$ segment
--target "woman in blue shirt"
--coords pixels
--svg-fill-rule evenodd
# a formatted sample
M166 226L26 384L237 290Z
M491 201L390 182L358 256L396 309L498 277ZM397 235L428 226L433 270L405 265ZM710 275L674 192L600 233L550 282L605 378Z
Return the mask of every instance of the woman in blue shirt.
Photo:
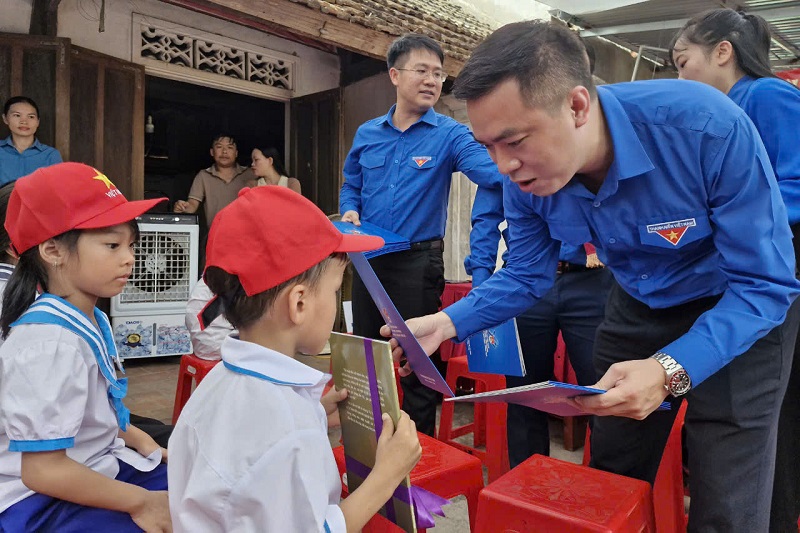
M762 139L774 170L794 235L795 257L800 261L800 148L797 142L800 119L800 90L775 76L769 65L770 32L767 22L761 17L728 9L714 9L690 19L672 40L671 53L680 78L706 83L725 93L746 112L755 125ZM796 459L800 452L800 345L796 345L792 373L780 415L777 454L770 527L771 532L796 531L800 507L800 464Z
M39 168L62 162L61 156L57 149L46 145L38 141L35 136L40 123L38 106L32 99L24 96L16 96L7 100L4 105L2 119L11 132L10 136L0 141L0 186L14 181L21 177L29 174Z

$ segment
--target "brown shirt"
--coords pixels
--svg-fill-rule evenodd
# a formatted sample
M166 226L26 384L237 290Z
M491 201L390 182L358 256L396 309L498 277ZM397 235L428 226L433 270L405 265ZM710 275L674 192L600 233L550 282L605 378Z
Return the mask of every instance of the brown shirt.
M216 168L212 166L199 172L196 176L191 187L188 197L202 203L207 224L210 226L217 213L231 202L236 199L240 190L256 179L251 168L242 166L237 164L234 178L229 182L225 182L218 174Z

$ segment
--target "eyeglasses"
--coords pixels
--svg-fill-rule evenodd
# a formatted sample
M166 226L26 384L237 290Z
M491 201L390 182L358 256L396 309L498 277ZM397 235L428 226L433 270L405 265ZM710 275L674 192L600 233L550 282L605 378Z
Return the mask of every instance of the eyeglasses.
M421 80L426 79L430 74L436 83L443 83L448 77L447 73L441 70L437 70L431 71L424 69L417 69L395 68L396 70L403 71L408 71L414 73L417 78Z

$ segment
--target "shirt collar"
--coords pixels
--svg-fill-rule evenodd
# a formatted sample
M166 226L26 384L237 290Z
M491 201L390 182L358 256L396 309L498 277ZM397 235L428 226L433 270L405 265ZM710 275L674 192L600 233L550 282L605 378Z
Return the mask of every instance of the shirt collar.
M653 170L655 167L646 152L627 114L622 105L612 92L602 87L597 88L600 103L613 144L614 154L614 159L608 171L607 178L622 180L641 175Z
M424 122L431 125L435 127L438 126L438 118L436 113L433 107L430 107L415 124L420 122ZM394 127L392 119L394 112L396 108L396 103L390 109L385 116L381 117L379 124L387 124Z
M251 376L280 385L285 385L295 387L321 387L330 379L330 376L295 360L291 357L254 343L243 341L235 337L227 337L223 343L221 352L223 361L228 369L235 372Z
M12 140L12 136L9 135L7 138L0 140L0 146L6 145L16 149L14 145ZM28 149L36 148L39 151L43 151L44 147L36 137L33 143Z
M247 168L237 163L235 169L234 179L247 170ZM214 177L221 179L214 164L213 164L205 170Z
M747 89L755 80L756 82L755 78L745 75L736 82L733 86L728 93L729 98L734 101L737 105L741 103L742 98L747 94Z

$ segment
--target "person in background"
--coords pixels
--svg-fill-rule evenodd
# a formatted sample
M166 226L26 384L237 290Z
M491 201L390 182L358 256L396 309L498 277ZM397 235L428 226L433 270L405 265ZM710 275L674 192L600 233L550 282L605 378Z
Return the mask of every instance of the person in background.
M172 459L169 464L170 507L176 532L358 532L386 502L422 455L413 421L403 412L395 428L389 415L383 414L383 431L378 439L375 465L357 490L340 503L341 483L327 433L329 417L337 412L337 403L347 396L346 388L321 395L331 377L294 359L297 352L318 353L327 341L336 316L337 295L348 260L346 253L371 250L384 245L381 238L359 235L342 235L312 202L284 187L257 187L248 190L219 213L209 235L208 265L203 276L216 297L209 310L221 302L224 315L239 332L239 337L226 337L221 350L223 364L216 365L189 399L178 420L170 444Z
M800 89L774 75L769 65L770 32L768 23L759 16L729 9L715 9L693 17L676 34L670 47L673 62L681 79L703 82L723 92L745 111L755 125L764 144L785 204L794 239L795 260L800 264L800 147L798 143L800 118ZM772 496L770 531L774 533L796 532L800 510L800 378L800 342L796 342L791 372L779 419L774 488Z
M78 163L63 163L39 169L17 181L8 203L5 227L20 259L7 285L0 320L5 342L0 348L0 531L62 531L167 532L172 530L168 506L166 469L167 451L129 421L129 412L123 402L127 389L127 380L117 378L115 366L121 370L108 317L95 306L98 298L110 298L122 291L133 267L138 228L135 218L165 198L129 203L109 179L96 169Z
M190 295L185 316L185 323L190 335L194 355L204 360L218 360L222 357L220 351L224 340L230 335L237 335L237 331L223 315L216 316L210 323L204 325L199 317L214 295L202 277L196 283Z
M502 187L502 177L483 146L477 143L468 127L434 111L447 75L443 68L444 54L438 43L423 34L407 34L395 40L386 55L389 77L396 90L397 101L385 115L368 121L359 127L343 168L344 180L340 194L339 208L343 221L358 225L363 220L407 238L411 244L410 250L386 254L370 260L371 266L402 316L409 317L435 312L441 305L441 296L445 287L443 251L450 188L453 172L462 172L480 187L498 188ZM403 375L401 385L403 392L403 406L423 433L434 435L438 393L422 384L415 374ZM380 327L386 323L359 276L354 274L352 294L354 334L366 337L379 338ZM432 357L442 373L445 366L437 353Z
M178 200L172 209L177 213L196 213L202 204L207 227L210 227L217 213L235 199L241 189L256 181L251 168L239 165L237 161L238 151L235 138L227 133L222 133L215 136L212 140L210 154L214 162L211 166L198 172L192 184L187 200Z
M299 194L301 193L301 186L299 180L289 177L278 152L274 147L262 149L255 148L251 153L252 161L251 167L257 179L256 186L275 185L287 187Z
M4 102L2 118L4 123L9 127L10 133L9 137L0 141L0 186L4 185L30 173L39 168L62 162L61 156L57 149L42 143L35 137L40 123L39 110L37 104L30 98L23 96L15 96Z
M596 330L604 318L606 301L614 278L597 258L594 247L589 242L579 246L561 242L554 285L536 304L515 318L526 371L526 376L506 376L506 387L511 388L554 379L554 360L559 334L562 336L579 385L590 386L597 382L592 357ZM500 236L499 224L505 220L503 207L502 190L478 189L472 211L473 230L477 225L488 225L488 231L470 233L471 254L465 259L465 269L472 277L472 288L476 289L493 274L496 262L497 246ZM509 465L512 469L534 454L550 456L550 433L547 413L523 405L509 404L507 410L507 430ZM476 240L475 235L490 235L494 227L494 239ZM508 227L501 233L508 244ZM507 250L503 255L504 264L508 254ZM491 242L495 243L493 248L487 245Z

